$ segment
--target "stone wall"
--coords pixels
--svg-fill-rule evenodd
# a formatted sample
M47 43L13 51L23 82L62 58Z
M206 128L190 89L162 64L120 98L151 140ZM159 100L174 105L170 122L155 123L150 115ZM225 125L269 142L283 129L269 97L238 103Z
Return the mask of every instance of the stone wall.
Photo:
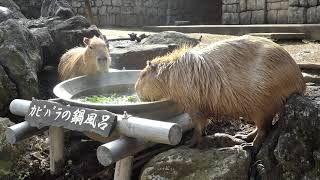
M320 1L316 0L223 0L222 17L223 15L222 22L224 24L285 24L290 23L294 24L307 23L320 23Z
M317 0L289 0L289 6L290 6L288 10L288 22L291 23L319 23L320 21L320 2Z
M189 21L193 24L220 24L221 22L221 1L201 0L203 1L189 0L96 0L91 2L92 12L97 24L101 26L134 26L157 25L173 24L177 20ZM72 6L77 14L85 15L84 0L71 0ZM216 14L211 12L220 12Z

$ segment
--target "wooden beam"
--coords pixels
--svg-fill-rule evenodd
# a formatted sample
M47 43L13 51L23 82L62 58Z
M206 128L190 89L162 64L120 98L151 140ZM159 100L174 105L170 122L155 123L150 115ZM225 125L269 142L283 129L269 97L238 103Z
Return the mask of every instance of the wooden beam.
M120 134L121 134L128 137L132 137L144 140L148 140L154 142L166 144L175 145L179 143L182 137L182 132L181 127L177 124L175 123L159 121L148 119L136 117L128 117L118 116L118 120L117 125L116 127Z
M110 142L109 142L98 147L97 152L97 158L100 163L105 166L108 166L115 162L128 156L132 156L138 152L153 146L157 144L139 139L138 139L126 137L122 137L118 139ZM180 126L183 132L189 130L193 127L190 116L186 113L185 113L171 119L169 121L176 123Z
M52 175L56 175L61 173L63 169L65 161L64 158L64 132L63 128L50 126L49 130L50 150L50 172Z
M35 127L31 127L27 121L25 121L14 125L7 128L5 133L6 135L6 139L10 144L14 144L19 141L27 138L41 133L49 129L47 128L49 127L45 127L41 129L39 129Z
M116 163L116 165L114 175L114 180L129 180L131 179L131 175L133 162L133 156L129 156L127 157L122 159Z

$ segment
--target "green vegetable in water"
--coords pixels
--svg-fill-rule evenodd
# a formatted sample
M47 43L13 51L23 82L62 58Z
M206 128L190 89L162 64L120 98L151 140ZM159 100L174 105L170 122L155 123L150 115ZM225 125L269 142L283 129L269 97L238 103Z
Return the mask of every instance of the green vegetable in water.
M121 95L114 93L110 96L98 95L89 96L85 97L79 99L84 102L97 103L115 104L133 103L138 102L139 102L139 99L137 95Z

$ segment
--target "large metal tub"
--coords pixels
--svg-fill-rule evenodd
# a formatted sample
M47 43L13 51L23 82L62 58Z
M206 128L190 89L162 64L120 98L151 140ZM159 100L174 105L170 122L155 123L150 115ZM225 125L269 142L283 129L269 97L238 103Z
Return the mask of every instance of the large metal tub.
M107 73L97 75L89 76L84 76L78 77L64 81L55 86L53 90L54 94L66 102L71 105L103 110L107 110L116 113L121 114L125 111L130 114L135 116L140 117L159 120L164 120L182 113L182 109L177 106L174 102L168 100L149 102L143 102L131 104L107 104L95 103L83 102L73 99L80 96L88 96L92 95L103 94L107 91L113 90L116 91L123 91L124 89L128 89L128 91L134 91L134 85L138 77L141 70L123 70L121 71L114 71Z

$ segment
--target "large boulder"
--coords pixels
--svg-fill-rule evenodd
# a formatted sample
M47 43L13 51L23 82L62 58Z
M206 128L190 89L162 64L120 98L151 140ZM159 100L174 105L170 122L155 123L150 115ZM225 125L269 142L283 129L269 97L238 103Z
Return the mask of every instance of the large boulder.
M12 145L8 143L7 143L5 135L6 128L13 125L15 123L12 123L9 119L5 118L0 118L0 179L10 179L7 177L11 177L14 172L12 170L15 165L15 163L19 157L20 155L24 153L25 146L26 145L22 143L17 145Z
M1 16L5 16L4 15L9 13L11 18L17 19L20 18L25 18L25 16L20 12L20 8L19 7L16 3L11 0L0 0L0 7L3 7L1 8L0 9L0 23L1 21ZM10 10L11 11L9 11L5 9L2 8L4 7ZM7 19L9 19L8 17Z
M37 74L42 66L42 62L40 54L40 49L39 44L36 39L30 31L25 27L21 25L15 20L10 19L0 24L0 64L3 70L2 81L3 92L0 96L4 101L0 101L0 108L10 103L11 98L18 96L25 99L30 99L33 97L37 97L39 93L38 82ZM6 96L8 97L1 97Z
M154 44L167 44L167 45L171 44L175 44L179 46L186 44L193 46L197 45L200 41L199 39L192 38L187 35L183 33L172 31L165 31L163 32L157 33L149 36L141 41L141 44L147 45Z
M7 21L5 20L12 19L18 19L21 17L19 17L9 9L5 7L0 6L0 22Z
M74 47L83 45L83 37L102 36L102 35L98 28L93 25L91 26L87 19L82 16L74 16L66 20L58 17L43 18L32 20L22 20L19 22L31 30L33 34L40 44L41 47L43 60L45 65L57 65L62 54L68 50Z
M319 153L320 145L320 121L319 117L320 99L320 86L309 86L307 90L307 96L304 97L296 95L290 98L285 107L282 115L279 120L277 125L273 129L266 140L258 154L256 159L260 161L257 168L261 179L318 179L320 176L320 157Z
M167 45L162 44L164 45L158 44L160 45L135 45L125 48L115 48L111 49L111 52L110 52L112 60L111 64L111 68L118 69L122 69L124 68L128 70L137 69L143 69L146 65L146 61L151 60L156 57L164 55L173 50L175 46Z
M204 150L195 149L191 149L186 147L181 147L169 150L156 156L144 166L141 176L140 180L164 179L189 180L196 179L207 180L216 179L231 180L235 179L240 180L247 180L251 159L250 153L239 148L235 146L236 147L220 148L212 148Z
M41 17L60 17L64 19L67 19L75 15L70 4L65 0L44 0L42 4L41 11Z

